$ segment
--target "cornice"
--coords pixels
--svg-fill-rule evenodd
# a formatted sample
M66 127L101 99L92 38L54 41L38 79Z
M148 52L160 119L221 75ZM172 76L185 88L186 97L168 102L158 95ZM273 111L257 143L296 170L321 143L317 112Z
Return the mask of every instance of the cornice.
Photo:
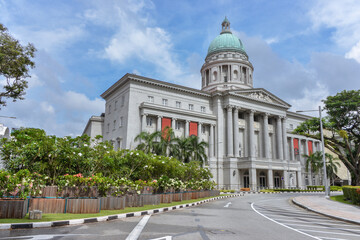
M119 80L109 88L102 94L101 93L101 97L105 99L117 89L122 86L128 82L133 81L147 84L165 88L172 89L174 90L188 93L198 95L205 97L211 97L211 94L208 93L200 90L183 86L158 80L153 79L137 75L127 73Z
M176 108L171 107L167 106L145 102L144 102L140 104L139 108L142 109L150 109L159 111L163 112L167 112L177 114L190 116L202 118L212 120L217 120L216 116L209 114L199 112L188 110Z

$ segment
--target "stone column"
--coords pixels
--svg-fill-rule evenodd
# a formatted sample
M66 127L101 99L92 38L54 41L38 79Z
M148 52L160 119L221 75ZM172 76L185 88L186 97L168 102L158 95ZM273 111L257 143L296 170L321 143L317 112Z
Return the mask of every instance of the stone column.
M189 122L191 121L187 120L186 119L185 128L185 137L189 137Z
M141 123L141 131L144 132L146 128L146 122L147 114L142 114Z
M289 178L290 173L288 168L287 168L288 170L284 170L283 172L284 182L284 186L286 189L289 188L290 183L289 185L290 177Z
M283 152L284 152L283 156L284 160L289 161L289 153L287 139L286 122L286 118L285 116L282 120L282 132L283 148Z
M248 129L249 137L249 157L255 157L255 153L254 138L254 114L255 110L251 110L249 113Z
M160 133L162 129L161 128L161 122L162 116L158 116L157 119L157 131L160 131Z
M269 113L265 113L263 117L263 130L264 148L264 157L267 159L271 158L270 157L270 147L269 138L268 123L268 119Z
M278 159L282 160L283 158L283 150L282 141L281 124L281 118L279 115L276 119L276 139L277 155Z
M252 168L250 169L249 170L249 178L250 184L249 182L250 188L253 191L257 191L257 183L256 168Z
M305 170L307 173L309 181L309 185L313 185L312 177L311 168L311 167L310 164L308 169L305 168ZM308 140L305 140L305 155L309 155ZM304 165L306 168L306 163L307 159L308 158L304 157Z
M171 127L173 131L175 131L176 125L176 121L177 119L176 118L172 118Z
M240 157L239 154L239 127L238 112L239 108L237 107L235 107L233 118L234 130L233 128L234 138L234 145L235 157Z
M210 126L209 144L209 158L213 157L214 155L214 127L215 127L212 123Z
M296 174L297 172L297 187L301 189L303 188L302 177L301 171L297 171Z
M297 160L295 159L294 146L294 139L292 136L290 140L291 141L290 145L291 143L291 150L290 148L291 154L291 160L293 161Z
M233 157L233 135L232 137L233 132L232 127L233 127L232 120L232 106L228 105L227 108L227 156L229 157Z
M272 169L268 169L268 185L269 189L273 189L274 188L273 177L273 171Z
M201 133L202 128L202 124L200 121L198 124L198 134L197 132L198 136L197 134L198 138L198 142L201 142L201 138L202 132Z

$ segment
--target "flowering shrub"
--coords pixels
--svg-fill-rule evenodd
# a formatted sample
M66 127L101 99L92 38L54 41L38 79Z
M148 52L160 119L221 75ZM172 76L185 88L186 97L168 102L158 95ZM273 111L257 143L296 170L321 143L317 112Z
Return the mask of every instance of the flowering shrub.
M12 174L3 170L0 170L0 197L18 197L24 200L28 196L36 196L42 193L41 188L45 186L45 183L48 178L37 173L31 173L27 170L19 170L16 174Z

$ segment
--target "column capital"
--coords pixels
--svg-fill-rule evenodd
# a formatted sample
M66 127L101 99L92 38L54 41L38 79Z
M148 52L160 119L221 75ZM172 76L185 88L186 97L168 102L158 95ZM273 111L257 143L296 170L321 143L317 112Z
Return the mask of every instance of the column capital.
M247 111L251 114L257 113L256 112L256 110L252 109L251 109Z
M176 121L178 119L173 117L173 118L171 119Z
M163 118L163 116L159 115L158 114L157 118Z
M235 106L234 109L235 112L238 112L241 108L242 107Z
M143 116L148 116L150 114L145 113L140 114Z
M267 112L266 112L262 114L266 117L269 117L271 114Z
M226 111L230 111L231 109L231 112L234 107L233 105L227 104L229 105L225 105L224 108L228 110Z
M189 123L191 121L189 120L185 120L186 123Z
M201 122L198 122L199 125L203 125L205 123Z
M215 124L211 124L212 127L215 127L217 125Z

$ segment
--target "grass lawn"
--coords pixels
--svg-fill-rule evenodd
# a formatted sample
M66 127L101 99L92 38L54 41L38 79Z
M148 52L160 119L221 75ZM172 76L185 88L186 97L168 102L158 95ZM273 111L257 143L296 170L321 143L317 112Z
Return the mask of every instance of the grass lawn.
M347 204L353 205L351 201L345 200L344 199L343 195L339 195L335 196L331 196L330 198L331 200Z
M69 213L65 214L43 214L41 220L30 220L28 214L22 219L0 219L0 224L9 223L18 223L37 222L60 221L65 220L78 219L87 218L91 218L103 216L120 214L132 212L144 211L148 210L155 209L172 206L184 204L196 202L212 198L215 197L206 197L208 198L203 198L181 201L182 202L165 203L157 205L146 205L142 207L138 207L126 208L122 210L101 210L100 213L88 214L73 214Z

